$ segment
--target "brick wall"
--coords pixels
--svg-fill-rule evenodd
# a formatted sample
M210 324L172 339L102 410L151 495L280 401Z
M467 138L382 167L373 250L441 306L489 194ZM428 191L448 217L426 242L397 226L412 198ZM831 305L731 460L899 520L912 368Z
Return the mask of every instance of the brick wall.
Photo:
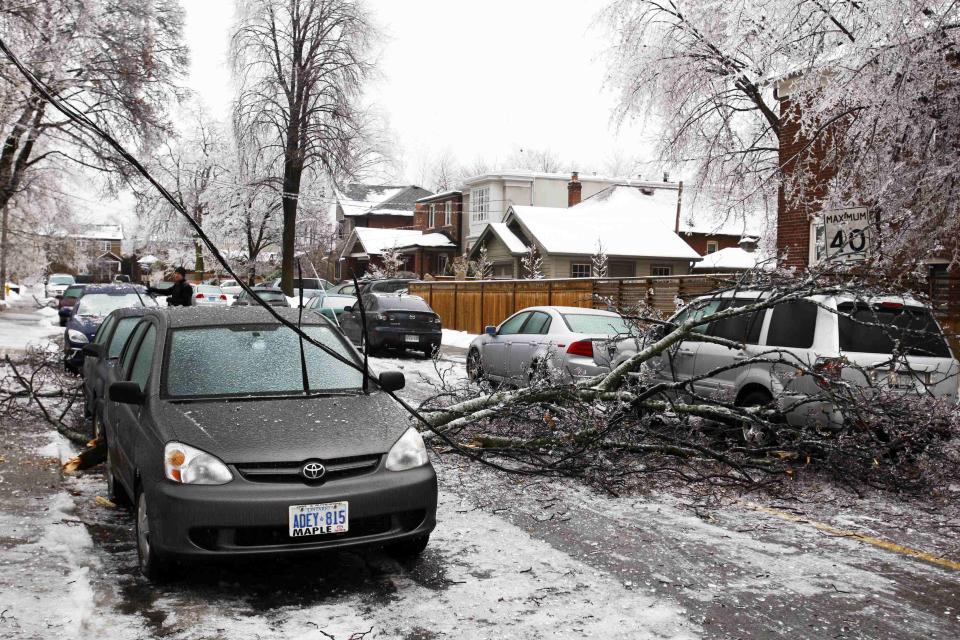
M462 252L461 231L461 222L463 203L462 193L454 193L444 197L436 199L426 203L416 203L413 227L426 233L441 232L449 236L457 245L457 253ZM449 201L452 207L451 224L445 226L445 205ZM436 213L434 226L429 226L429 209L431 204L435 206Z
M803 201L789 195L781 185L778 195L777 249L781 255L786 254L786 259L782 261L783 266L804 269L809 264L811 219L823 208L821 204L827 193L827 187L835 172L824 160L826 147L830 142L829 133L824 133L812 144L799 130L798 118L801 106L786 96L780 99L780 130L779 163L783 173L783 184L789 184L791 180L803 180Z

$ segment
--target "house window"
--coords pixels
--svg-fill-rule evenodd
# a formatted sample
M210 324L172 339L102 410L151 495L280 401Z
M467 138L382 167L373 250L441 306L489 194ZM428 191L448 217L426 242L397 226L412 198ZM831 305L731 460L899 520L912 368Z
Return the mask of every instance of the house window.
M437 256L437 268L436 275L445 275L447 270L448 262L448 256L444 254Z
M707 242L706 252L708 255L716 252L719 250L719 246L718 241L712 241Z
M822 216L811 221L810 234L809 259L810 264L817 264L824 260L826 256L826 231L824 222Z
M436 204L430 204L429 207L428 224L428 228L432 228L435 227L436 219Z
M651 268L651 276L672 276L672 266L664 265L652 265Z
M109 240L105 240L100 242L100 251L104 253L112 251L111 250L111 243Z
M452 201L448 201L444 203L444 226L452 226Z
M470 207L471 205L471 218L472 222L484 222L487 220L489 211L489 187L483 187L481 188L475 188L471 190Z
M614 278L631 278L636 276L636 261L613 260L608 261L607 277Z
M512 279L514 276L514 266L513 262L501 262L499 263L494 263L492 270L492 279Z
M589 263L571 263L570 274L572 278L582 278L591 277L592 273L592 265Z

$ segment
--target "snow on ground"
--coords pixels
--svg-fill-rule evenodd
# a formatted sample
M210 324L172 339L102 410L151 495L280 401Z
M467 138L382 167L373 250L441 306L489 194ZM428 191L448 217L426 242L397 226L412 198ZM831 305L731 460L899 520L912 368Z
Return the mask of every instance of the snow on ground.
M55 338L63 331L60 327L56 310L46 307L38 309L33 301L14 304L1 312L0 321L0 352L23 351L29 344L41 344Z
M472 334L465 331L460 331L448 329L442 329L441 345L450 346L465 349L469 348L471 342L477 337L477 334Z

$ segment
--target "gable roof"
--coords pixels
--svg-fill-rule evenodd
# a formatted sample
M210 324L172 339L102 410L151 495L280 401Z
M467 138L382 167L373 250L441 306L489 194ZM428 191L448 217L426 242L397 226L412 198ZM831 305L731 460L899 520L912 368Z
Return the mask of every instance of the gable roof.
M432 195L430 191L414 185L372 185L353 183L346 186L343 190L335 193L337 201L343 211L343 215L347 217L369 215L413 215L415 203L418 199Z
M619 184L610 186L583 200L578 206L585 206L591 203L605 200L615 193L629 192L635 195L638 202L645 201L649 204L643 206L657 216L663 225L672 230L677 229L678 197L680 206L679 232L724 235L740 237L744 235L759 235L762 226L756 216L752 216L748 219L736 219L721 215L720 208L706 192L698 192L685 188L681 192L676 184L666 184L656 187L637 186L633 184Z
M635 187L618 187L603 192L605 196L591 198L573 207L565 208L522 206L510 206L505 219L506 224L514 220L550 254L591 255L595 253L600 242L606 255L617 257L640 257L684 259L694 261L701 257L664 222L671 208L675 214L676 201L648 196Z
M79 239L110 240L123 240L123 233L121 225L111 224L95 224L86 226L79 232L70 235L73 237Z

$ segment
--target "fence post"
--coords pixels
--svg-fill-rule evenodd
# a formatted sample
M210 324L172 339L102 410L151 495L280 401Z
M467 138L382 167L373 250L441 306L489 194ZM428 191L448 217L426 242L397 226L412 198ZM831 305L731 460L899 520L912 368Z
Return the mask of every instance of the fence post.
M484 324L484 308L485 286L485 280L479 281L480 289L480 318L479 329L478 333L482 333Z
M453 320L453 327L457 330L463 330L460 326L458 314L458 286L456 282L454 282L454 287Z

